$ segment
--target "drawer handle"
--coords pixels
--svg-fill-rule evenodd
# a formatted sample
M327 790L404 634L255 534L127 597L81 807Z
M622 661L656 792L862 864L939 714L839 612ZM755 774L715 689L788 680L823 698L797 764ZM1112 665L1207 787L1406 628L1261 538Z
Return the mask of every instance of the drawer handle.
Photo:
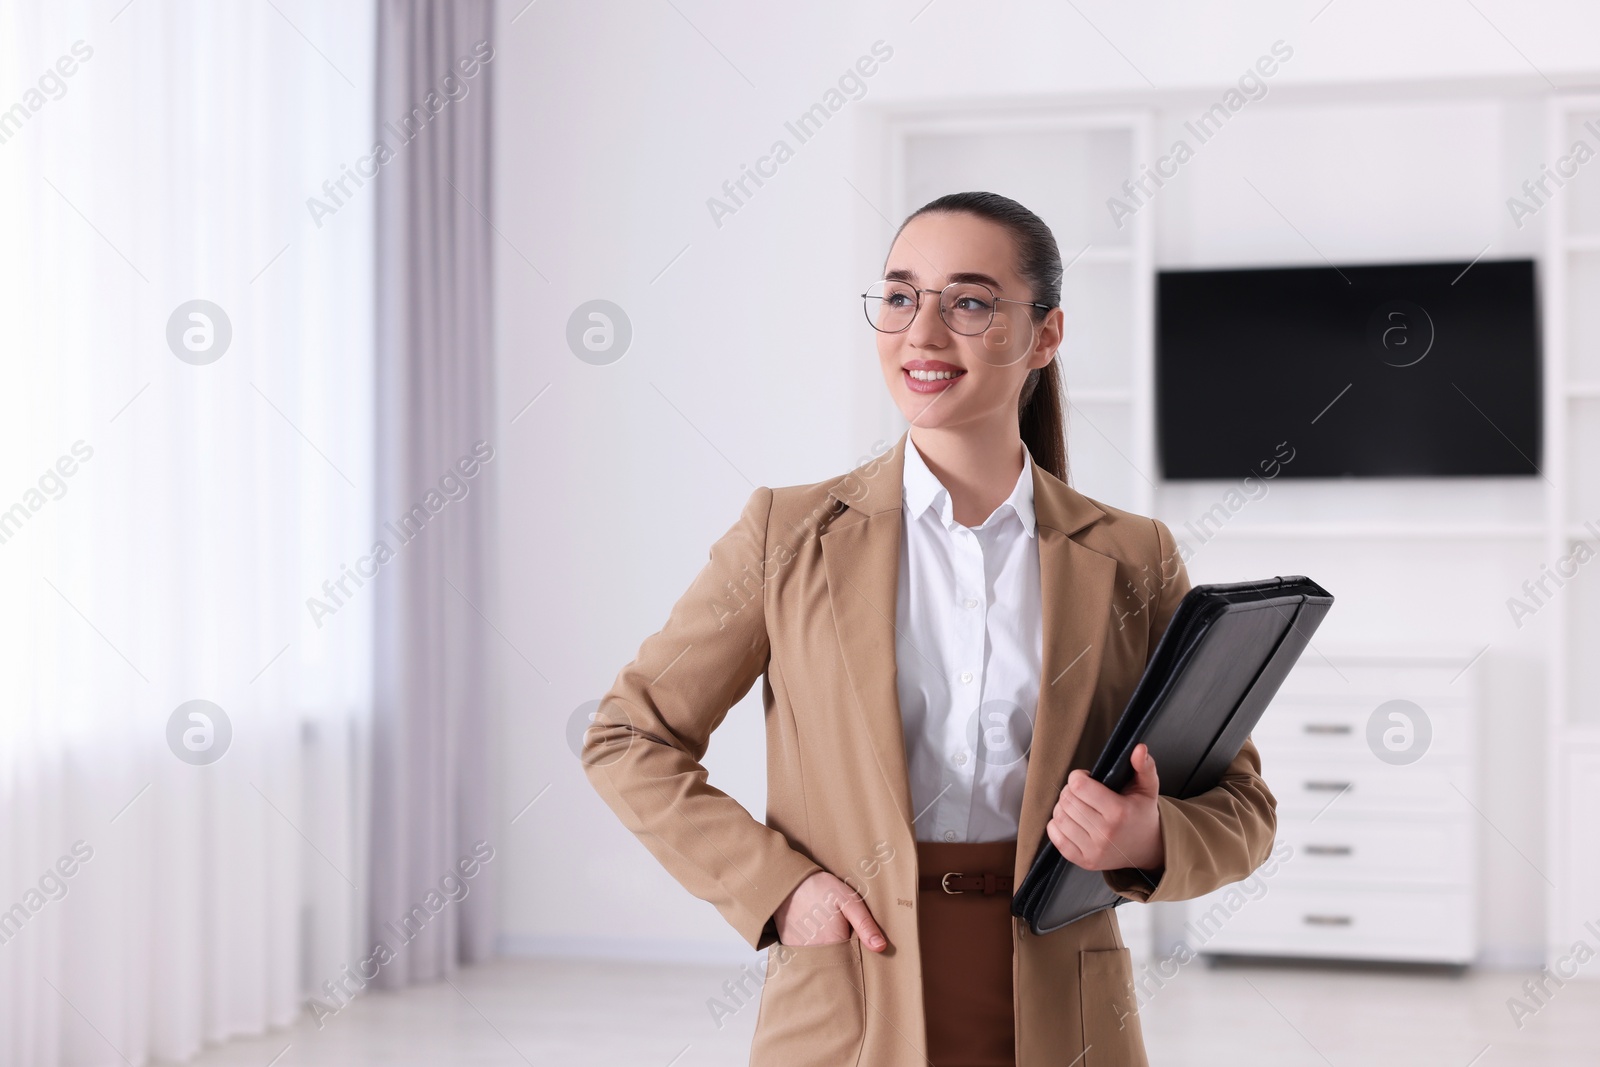
M1350 724L1330 723L1306 723L1303 728L1305 733L1321 735L1347 735L1353 732L1353 728Z
M1328 926L1349 926L1353 924L1353 917L1346 915L1325 915L1309 914L1302 917L1307 925Z
M1311 780L1304 783L1304 788L1309 791L1326 792L1341 792L1352 788L1352 783L1347 781L1333 781Z
M1312 844L1305 846L1305 853L1312 855L1337 856L1350 856L1353 852L1353 848L1348 845L1330 845Z

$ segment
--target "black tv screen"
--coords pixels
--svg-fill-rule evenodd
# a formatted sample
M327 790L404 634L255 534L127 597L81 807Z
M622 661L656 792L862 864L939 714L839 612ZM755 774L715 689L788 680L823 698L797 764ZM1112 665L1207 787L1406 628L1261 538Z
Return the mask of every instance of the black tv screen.
M1271 477L1538 475L1541 459L1541 365L1534 263L1525 259L1379 265L1160 271L1157 278L1155 355L1158 450L1164 477L1171 479Z

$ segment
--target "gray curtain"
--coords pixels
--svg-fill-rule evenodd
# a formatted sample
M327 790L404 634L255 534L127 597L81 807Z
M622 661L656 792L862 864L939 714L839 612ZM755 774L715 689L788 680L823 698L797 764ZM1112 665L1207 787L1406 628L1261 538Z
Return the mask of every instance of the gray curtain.
M376 137L390 152L376 166L376 496L378 537L393 553L375 577L374 707L370 867L367 889L371 943L390 947L373 982L384 989L441 978L493 954L496 862L484 860L484 846L503 856L503 840L492 824L489 682L493 633L489 626L495 452L491 339L490 110L493 5L487 0L381 0L378 4Z

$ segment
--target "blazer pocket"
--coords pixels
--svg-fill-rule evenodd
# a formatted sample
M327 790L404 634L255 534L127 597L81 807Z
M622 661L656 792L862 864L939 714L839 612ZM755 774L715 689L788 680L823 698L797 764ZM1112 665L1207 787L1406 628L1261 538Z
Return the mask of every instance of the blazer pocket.
M1082 1028L1087 1052L1084 1059L1085 1067L1148 1067L1137 1007L1130 950L1125 948L1080 951L1079 987Z
M809 946L770 945L767 966L749 1061L750 1067L848 1067L857 1063L863 1046L866 1020L861 941L854 934L845 941Z

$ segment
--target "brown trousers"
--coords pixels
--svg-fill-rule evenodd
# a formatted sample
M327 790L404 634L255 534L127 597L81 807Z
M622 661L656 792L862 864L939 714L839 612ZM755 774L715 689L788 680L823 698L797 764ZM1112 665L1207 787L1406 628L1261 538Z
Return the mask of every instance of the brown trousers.
M1015 1067L1011 889L985 896L979 892L949 894L938 888L919 892L918 913L928 1057L933 1067ZM1013 875L1016 840L984 842L915 842L921 875L947 873Z

